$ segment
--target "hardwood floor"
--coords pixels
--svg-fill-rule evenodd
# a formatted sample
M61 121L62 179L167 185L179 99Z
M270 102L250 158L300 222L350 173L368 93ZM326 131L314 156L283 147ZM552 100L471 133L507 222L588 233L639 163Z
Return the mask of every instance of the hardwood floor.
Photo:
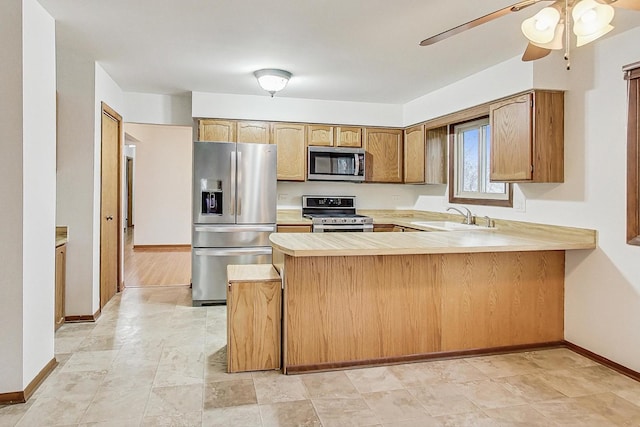
M134 227L128 227L126 234L124 253L124 276L125 288L159 286L182 285L186 286L190 285L191 277L191 253L189 249L166 250L133 250L133 239Z

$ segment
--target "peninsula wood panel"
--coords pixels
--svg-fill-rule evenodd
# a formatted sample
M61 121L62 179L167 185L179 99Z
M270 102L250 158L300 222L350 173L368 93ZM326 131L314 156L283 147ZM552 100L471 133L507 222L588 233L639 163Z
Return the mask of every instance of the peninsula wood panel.
M228 337L228 371L233 372L278 369L280 365L281 284L280 279L268 279L264 281L230 282L227 295Z
M404 153L404 183L425 183L425 163L426 159L425 144L425 130L423 125L418 125L405 130Z
M439 350L439 312L440 290L436 256L326 257L307 257L303 258L285 257L285 281L284 300L286 365L312 365L394 357L403 355L434 352Z
M564 251L545 251L541 252L521 252L454 254L443 256L442 271L442 351L497 347L558 341L563 340L564 286Z
M199 134L198 141L236 142L236 122L227 120L201 119L199 122Z
M285 263L283 360L285 371L298 372L394 361L425 358L436 353L549 343L563 340L564 251L540 251L536 252L511 252L391 256L295 257L284 255Z

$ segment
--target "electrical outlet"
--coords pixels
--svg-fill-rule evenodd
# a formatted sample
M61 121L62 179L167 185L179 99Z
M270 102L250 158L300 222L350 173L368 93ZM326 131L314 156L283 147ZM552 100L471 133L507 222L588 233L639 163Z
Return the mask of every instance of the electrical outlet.
M392 195L391 197L392 201L397 202L400 200L400 196L398 195Z

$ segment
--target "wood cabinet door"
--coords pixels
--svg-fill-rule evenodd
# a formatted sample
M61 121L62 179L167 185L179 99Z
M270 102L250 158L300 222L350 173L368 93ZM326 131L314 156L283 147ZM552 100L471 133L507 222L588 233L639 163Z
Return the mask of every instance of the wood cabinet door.
M236 142L236 122L227 120L199 119L198 136L198 140L201 141L230 142Z
M490 146L490 181L520 181L532 179L532 150L533 146L532 131L532 95L530 93L490 105L490 116L491 137Z
M228 372L235 372L276 369L280 366L281 283L273 282L246 282L230 283L228 287L227 301L228 331Z
M447 169L448 159L447 155L448 149L448 131L447 126L443 126L433 129L426 130L426 160L425 183L430 184L447 184Z
M305 126L296 124L277 123L273 125L273 143L277 145L277 179L291 181L305 181L306 161Z
M403 131L400 129L383 129L365 128L364 147L366 151L366 169L365 176L367 182L396 183L401 183L403 180Z
M270 122L240 121L239 121L237 124L237 142L250 143L256 143L267 144L271 143L270 138Z
M339 147L353 147L355 148L362 147L362 128L358 127L335 127L335 145Z
M405 130L404 139L404 183L425 183L425 130L423 125L418 125Z
M307 144L310 146L334 146L334 130L333 126L315 125L307 125Z
M66 245L63 245L56 247L55 256L55 292L54 315L54 330L56 330L64 323L65 317L65 297L66 275Z

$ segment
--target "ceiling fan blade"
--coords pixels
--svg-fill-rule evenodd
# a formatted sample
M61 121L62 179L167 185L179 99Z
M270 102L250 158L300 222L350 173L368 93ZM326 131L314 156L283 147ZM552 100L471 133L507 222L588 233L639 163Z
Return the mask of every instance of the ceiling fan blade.
M544 57L548 55L551 51L551 49L542 48L531 43L528 43L527 47L522 57L522 61L531 61L539 59Z
M525 0L510 6L506 7L473 20L450 29L431 37L427 38L420 42L420 46L428 46L462 32L486 23L513 12L517 12L527 7L535 4L541 1L553 1L551 0ZM617 0L621 2L625 0Z

